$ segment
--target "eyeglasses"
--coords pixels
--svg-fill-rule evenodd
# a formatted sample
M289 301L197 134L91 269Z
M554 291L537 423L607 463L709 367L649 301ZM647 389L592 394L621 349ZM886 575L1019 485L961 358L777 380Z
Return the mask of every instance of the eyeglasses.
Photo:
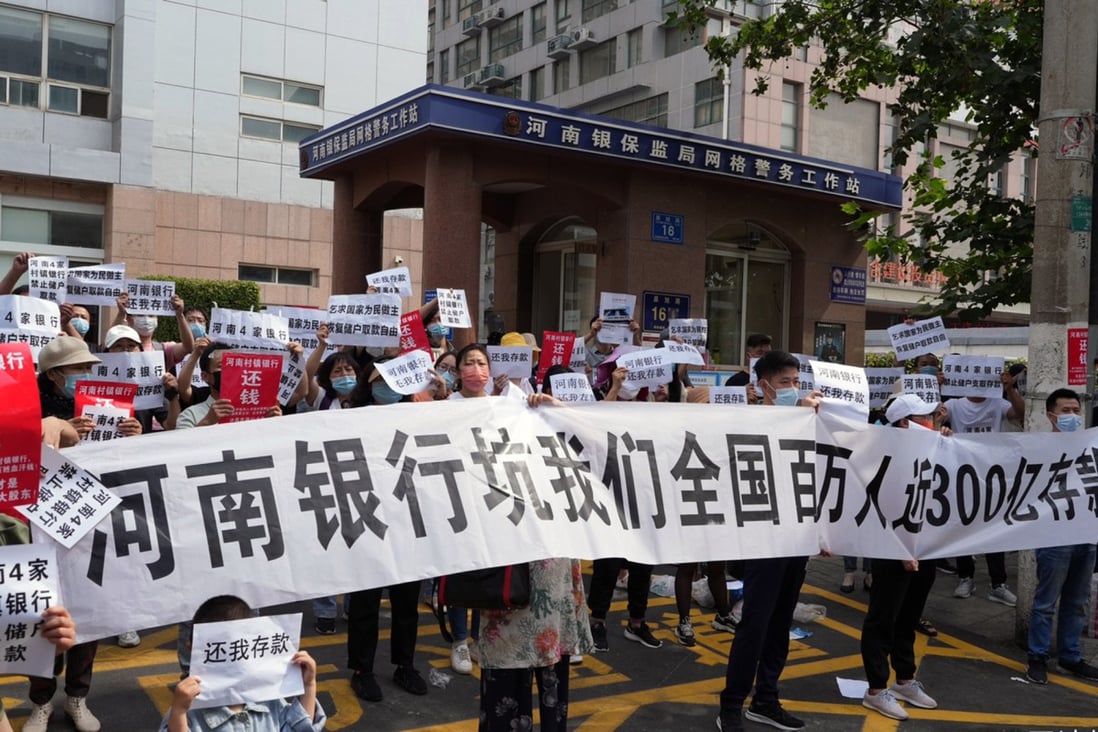
M457 369L455 366L451 366L443 364L436 366L436 372L441 372L457 374Z

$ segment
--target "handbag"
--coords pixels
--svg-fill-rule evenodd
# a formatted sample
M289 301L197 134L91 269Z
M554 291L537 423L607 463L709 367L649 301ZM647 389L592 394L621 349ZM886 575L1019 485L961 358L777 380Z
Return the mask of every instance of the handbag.
M447 642L454 642L445 624L447 606L481 610L506 610L526 607L530 600L530 572L528 562L447 575L439 578L433 605L434 614L439 622L441 634Z

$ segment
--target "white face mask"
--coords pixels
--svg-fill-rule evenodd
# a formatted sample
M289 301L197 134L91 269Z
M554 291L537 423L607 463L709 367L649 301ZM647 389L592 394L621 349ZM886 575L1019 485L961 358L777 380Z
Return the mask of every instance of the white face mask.
M141 335L151 335L155 330L157 326L157 318L154 316L133 316L133 328Z
M618 400L630 401L636 398L640 391L640 388L629 382L623 382L619 388L618 393Z

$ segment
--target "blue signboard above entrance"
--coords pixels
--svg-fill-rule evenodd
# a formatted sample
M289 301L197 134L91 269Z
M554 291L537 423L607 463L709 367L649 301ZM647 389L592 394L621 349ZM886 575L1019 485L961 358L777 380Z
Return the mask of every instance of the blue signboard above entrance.
M650 291L644 291L643 296L642 330L647 331L658 331L668 327L671 319L690 318L691 297L685 294Z
M684 244L684 216L676 214L652 211L651 241L666 243L677 244Z
M299 143L301 176L326 178L324 171L367 152L430 129L515 142L670 169L715 175L759 185L812 192L886 208L901 208L901 178L881 172L756 146L546 106L429 84L309 137Z

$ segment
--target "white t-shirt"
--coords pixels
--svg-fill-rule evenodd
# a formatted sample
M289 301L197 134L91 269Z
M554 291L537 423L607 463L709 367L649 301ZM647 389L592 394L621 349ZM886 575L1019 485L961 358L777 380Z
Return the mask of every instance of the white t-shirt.
M971 433L993 433L1002 431L1002 422L1011 408L1011 403L1003 398L988 398L981 402L975 402L968 398L956 398L945 402L953 431L958 434Z

